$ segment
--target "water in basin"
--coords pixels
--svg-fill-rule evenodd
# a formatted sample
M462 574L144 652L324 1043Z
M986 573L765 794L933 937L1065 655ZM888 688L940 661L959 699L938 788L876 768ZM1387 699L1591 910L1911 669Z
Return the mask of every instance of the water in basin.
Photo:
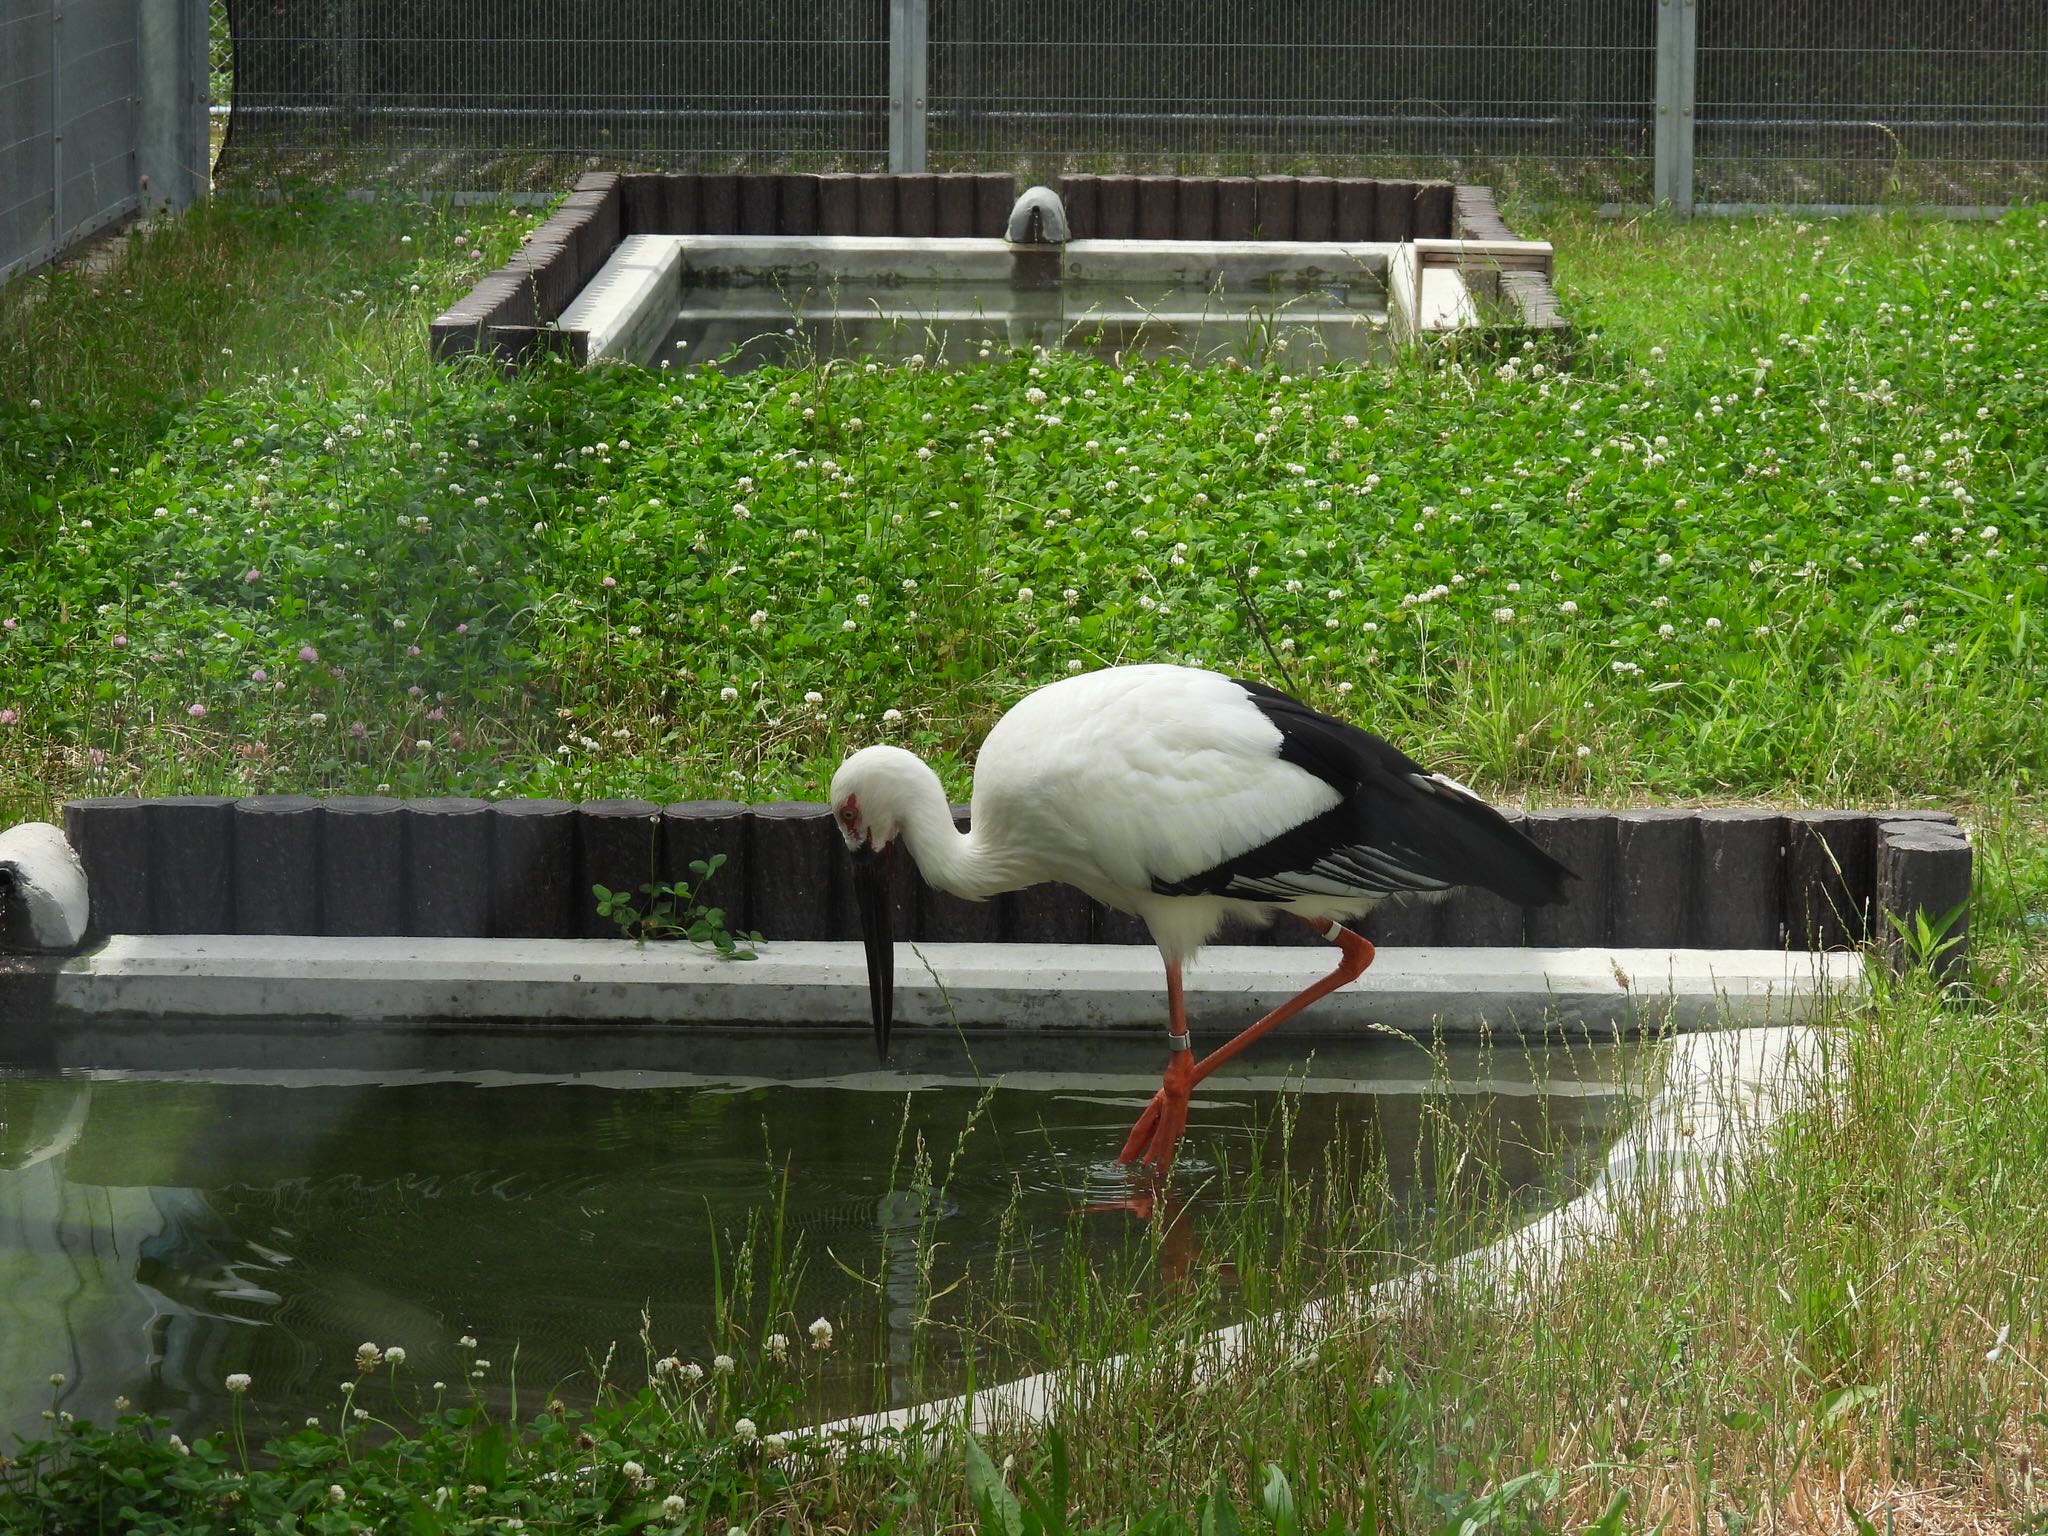
M525 1398L589 1395L595 1363L617 1346L613 1379L642 1379L642 1310L655 1348L704 1363L727 1342L714 1311L721 1288L751 1338L826 1316L836 1325L819 1411L858 1411L958 1388L969 1364L983 1383L1031 1364L981 1330L950 1332L992 1288L1027 1288L1075 1244L1092 1264L1130 1258L1149 1238L1132 1219L1082 1210L1127 1190L1112 1155L1156 1080L1158 1051L1134 1044L1069 1055L1069 1042L1048 1038L975 1044L971 1071L957 1039L914 1045L910 1070L828 1078L752 1078L722 1068L746 1053L728 1043L715 1076L649 1071L503 1073L294 1069L40 1073L0 1070L0 1435L38 1433L51 1406L108 1423L117 1394L194 1431L222 1422L227 1374L247 1371L259 1425L332 1413L361 1342L404 1346L411 1380L462 1383L473 1352L490 1360L481 1389L503 1403L515 1371ZM1641 1053L1609 1045L1531 1053L1385 1041L1317 1048L1296 1039L1204 1085L1180 1170L1194 1241L1233 1216L1251 1163L1307 1177L1339 1143L1386 1171L1361 1219L1422 1215L1439 1194L1430 1162L1414 1155L1427 1123L1485 1125L1508 1205L1530 1210L1577 1191L1640 1100ZM759 1263L752 1297L732 1298L735 1256L779 1220L796 1294L771 1318ZM1285 1088L1292 1134L1275 1129ZM941 1327L912 1329L926 1305Z
M1140 279L1071 281L1058 290L955 281L814 280L705 283L685 288L678 316L657 356L671 366L708 363L730 372L830 358L922 359L931 366L960 366L1019 347L1068 348L1111 358L1182 358L1196 366L1234 359L1256 364L1278 361L1299 369L1391 358L1384 280L1377 272L1362 270L1313 283L1201 287Z

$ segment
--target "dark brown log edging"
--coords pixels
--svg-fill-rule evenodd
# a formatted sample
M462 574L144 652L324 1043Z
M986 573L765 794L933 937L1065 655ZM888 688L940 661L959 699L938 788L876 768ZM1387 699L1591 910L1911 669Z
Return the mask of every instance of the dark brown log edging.
M1487 285L1515 323L1531 331L1563 335L1571 330L1549 275L1529 270L1507 270L1499 272L1496 283ZM1452 238L1474 241L1513 241L1519 239L1501 215L1492 189L1478 186L1460 186L1449 190L1447 210Z
M689 864L723 853L726 863L702 894L725 911L729 926L784 940L858 938L843 849L827 807L813 803L497 801L278 796L79 799L64 806L64 826L90 880L93 939L112 933L234 932L506 937L608 937L617 926L597 916L591 885L633 890L652 878L698 885ZM1898 955L1895 919L1940 921L1968 900L1973 852L1953 817L1938 811L1743 810L1537 811L1522 821L1534 838L1580 873L1567 906L1524 911L1483 892L1459 892L1440 902L1389 903L1356 926L1383 944L1835 948L1874 941ZM900 934L935 941L1147 943L1143 926L1065 887L1041 886L977 904L925 889L904 871L896 894ZM1283 928L1237 941L1293 944L1299 936ZM1962 957L1960 943L1943 956L1951 969Z

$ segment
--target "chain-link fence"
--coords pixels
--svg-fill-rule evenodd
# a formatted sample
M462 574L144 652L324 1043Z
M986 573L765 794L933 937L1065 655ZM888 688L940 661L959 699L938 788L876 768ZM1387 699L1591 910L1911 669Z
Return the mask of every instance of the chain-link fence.
M746 5L679 6L668 0L499 0L486 7L455 0L227 0L234 56L234 111L220 172L227 177L368 175L433 186L552 180L593 160L620 165L880 165L888 158L888 0L756 0Z
M95 233L151 205L189 203L205 186L204 0L0 0L0 280L51 261Z
M2048 196L2048 3L1999 0L1376 0L759 0L750 6L682 7L665 0L505 0L483 9L455 0L221 0L234 29L236 108L223 173L259 181L297 173L450 187L552 182L585 165L662 168L1129 170L1427 175L1488 182L1518 195L1629 203L2002 203Z
M1936 205L1996 204L2048 196L2048 5L2036 0L1889 0L1699 0L1696 198L1705 203L1873 204L1905 201Z
M1425 174L1599 200L1647 201L1649 195L1654 44L1653 11L1640 0L1510 0L1461 5L1435 0L1384 0L1378 5L1201 0L1106 5L1094 0L933 0L930 139L934 162L949 167L1155 168L1194 172L1318 170L1336 174Z

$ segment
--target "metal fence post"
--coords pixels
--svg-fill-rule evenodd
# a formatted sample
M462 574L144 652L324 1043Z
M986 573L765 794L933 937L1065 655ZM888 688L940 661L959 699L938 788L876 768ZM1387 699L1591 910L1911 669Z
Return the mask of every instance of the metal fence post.
M64 13L61 7L52 9L50 32L50 68L51 172L51 225L47 247L53 255L62 251L65 232L64 154L63 147L65 126L63 82L64 74Z
M1690 214L1694 203L1694 145L1696 128L1697 60L1697 0L1658 0L1656 47L1656 86L1654 139L1654 195L1656 202L1682 214Z
M890 84L889 165L891 172L925 172L927 165L927 125L929 0L890 0Z
M136 149L137 169L146 182L140 195L144 212L188 206L201 195L207 183L209 63L208 7L205 0L159 0L137 8L137 56L140 75Z

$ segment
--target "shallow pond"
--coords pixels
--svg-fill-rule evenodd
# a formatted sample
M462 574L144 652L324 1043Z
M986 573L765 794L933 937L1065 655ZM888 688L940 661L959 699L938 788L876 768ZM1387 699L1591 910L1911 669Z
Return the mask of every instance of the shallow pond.
M652 360L678 364L712 363L732 374L767 365L799 365L817 358L921 359L934 366L961 366L1014 348L1040 346L1089 351L1104 358L1177 358L1198 366L1233 358L1262 363L1278 358L1297 369L1391 359L1395 351L1388 327L1385 285L1374 275L1249 292L1213 290L1142 281L1076 282L1050 292L987 290L970 283L868 284L853 281L699 286L686 289L676 319Z
M1090 1046L1085 1072L1058 1066L1083 1054L1053 1039L973 1043L971 1071L958 1040L909 1044L909 1070L817 1079L640 1071L539 1074L277 1070L33 1075L0 1069L0 1437L38 1432L52 1407L107 1423L117 1394L192 1431L221 1422L228 1373L249 1372L257 1424L332 1412L361 1342L404 1346L410 1382L463 1384L476 1337L487 1398L589 1395L597 1364L616 1348L613 1380L644 1380L643 1310L654 1349L695 1360L825 1315L838 1333L812 1406L834 1414L919 1398L1014 1370L1030 1346L952 1327L997 1292L1022 1316L1063 1260L1129 1268L1139 1286L1169 1284L1139 1222L1084 1208L1130 1192L1113 1154L1156 1081L1158 1050L1136 1045ZM1577 1191L1640 1101L1644 1056L1615 1046L1523 1052L1381 1041L1315 1048L1296 1038L1199 1092L1176 1186L1189 1192L1189 1243L1241 1244L1252 1167L1306 1179L1340 1146L1351 1168L1377 1166L1370 1205L1396 1219L1425 1212L1438 1194L1433 1156L1417 1157L1427 1125L1479 1132L1510 1207L1532 1208ZM768 1316L770 1268L793 1279L793 1294ZM723 1294L739 1326L721 1331L715 1307ZM911 1326L925 1308L940 1327Z

